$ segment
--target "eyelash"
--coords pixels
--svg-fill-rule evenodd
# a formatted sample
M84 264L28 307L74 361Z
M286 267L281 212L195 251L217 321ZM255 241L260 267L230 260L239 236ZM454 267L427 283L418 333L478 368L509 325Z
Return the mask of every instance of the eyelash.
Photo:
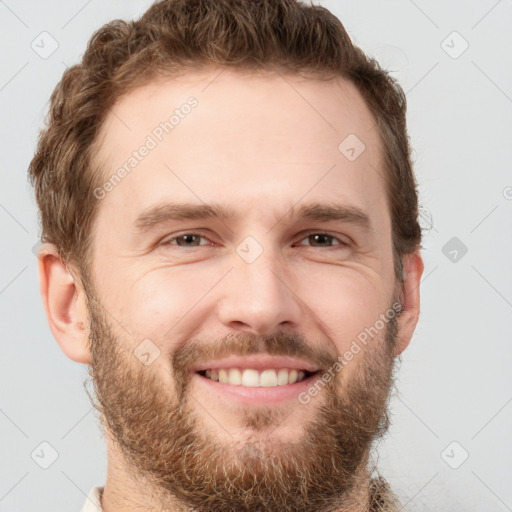
M307 233L306 233L300 241L302 241L312 235L324 235L338 242L338 244L332 246L326 247L327 249L336 247L341 248L347 247L351 245L340 238L325 232L317 231L312 231ZM164 242L161 243L161 245L172 245L178 247L182 247L171 243L182 237L189 235L191 235L209 240L203 233L191 231L192 232L185 232L168 239ZM201 246L195 246L189 248L194 249L200 247ZM314 247L312 246L306 246L304 247Z

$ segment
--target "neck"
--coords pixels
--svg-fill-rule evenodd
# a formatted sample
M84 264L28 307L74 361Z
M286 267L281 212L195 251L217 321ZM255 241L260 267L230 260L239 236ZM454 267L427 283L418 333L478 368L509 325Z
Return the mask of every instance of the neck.
M148 479L136 473L127 462L124 455L112 438L111 434L106 429L105 434L107 443L108 457L108 463L107 476L100 502L103 512L143 512L155 511L178 512L185 512L189 510L172 497L163 498L160 490L155 488L154 484Z

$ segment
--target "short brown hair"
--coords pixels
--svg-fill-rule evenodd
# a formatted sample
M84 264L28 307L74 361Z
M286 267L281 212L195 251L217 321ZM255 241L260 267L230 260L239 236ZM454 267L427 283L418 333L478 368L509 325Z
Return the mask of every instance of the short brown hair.
M297 0L162 0L151 6L137 21L114 20L93 33L81 62L67 69L52 94L45 129L41 131L37 150L28 170L40 211L43 239L56 245L62 258L75 264L83 275L87 274L92 252L92 232L98 201L93 193L100 170L96 168L93 150L101 124L109 110L121 96L160 73L178 72L208 64L258 70L275 68L294 73L309 72L318 77L340 76L351 81L361 93L374 117L381 137L388 203L390 208L396 277L402 280L401 255L417 250L421 241L421 229L418 222L418 200L406 127L406 97L400 86L378 63L353 44L339 19L322 6L307 5Z

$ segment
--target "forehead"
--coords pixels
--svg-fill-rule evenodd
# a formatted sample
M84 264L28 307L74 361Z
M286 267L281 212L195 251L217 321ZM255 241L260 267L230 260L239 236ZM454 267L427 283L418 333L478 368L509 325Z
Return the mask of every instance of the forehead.
M257 73L218 68L211 68L187 72L175 78L159 78L126 94L110 110L102 126L97 157L103 172L99 185L108 189L100 208L114 215L122 209L125 220L133 222L139 213L154 204L172 200L201 203L213 198L216 202L251 207L245 213L261 216L254 205L266 206L265 211L280 205L289 207L307 196L308 200L344 201L370 212L384 206L385 196L380 141L373 117L355 86L344 79L320 80L276 72ZM277 207L273 213L279 215Z

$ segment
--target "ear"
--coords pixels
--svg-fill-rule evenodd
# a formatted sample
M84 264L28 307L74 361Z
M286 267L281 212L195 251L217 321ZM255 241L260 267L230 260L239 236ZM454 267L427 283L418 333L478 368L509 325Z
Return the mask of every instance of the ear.
M412 253L404 255L402 258L403 269L405 274L405 279L400 296L402 307L401 312L397 319L398 325L398 337L395 350L395 356L399 355L406 349L410 342L419 318L420 310L420 282L424 267L423 261L418 250Z
M89 364L91 359L90 351L88 347L88 337L86 328L88 321L85 293L80 285L69 272L67 266L60 257L55 245L48 243L44 243L39 247L38 256L38 266L41 294L50 329L54 337L67 357L76 362Z

